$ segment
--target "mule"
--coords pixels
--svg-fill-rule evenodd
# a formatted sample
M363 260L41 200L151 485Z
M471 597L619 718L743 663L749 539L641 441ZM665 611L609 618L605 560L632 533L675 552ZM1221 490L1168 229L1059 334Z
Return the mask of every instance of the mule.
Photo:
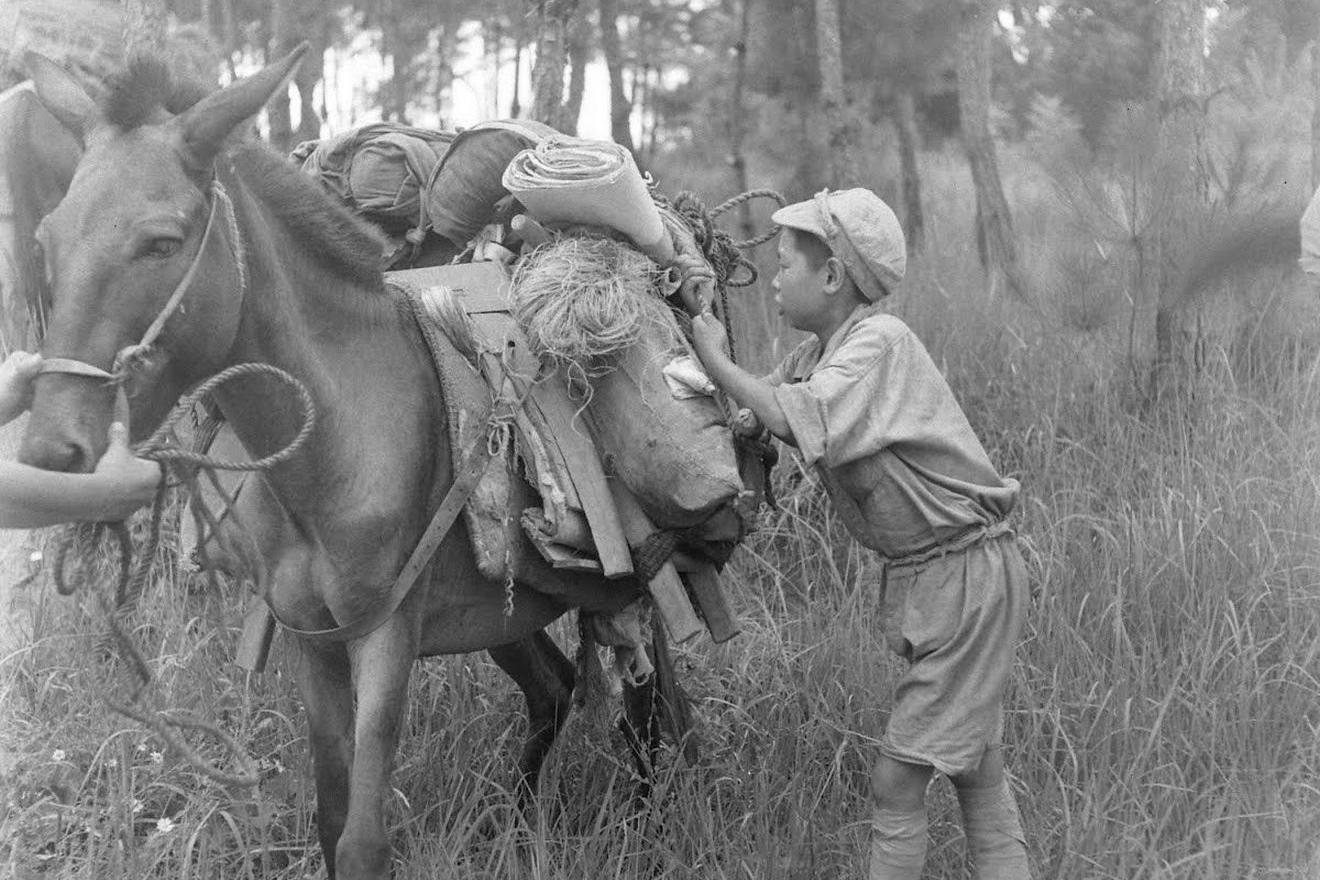
M102 454L116 391L105 379L120 353L159 326L146 368L127 383L135 440L159 424L178 397L197 382L234 363L261 362L282 368L306 383L318 412L317 427L299 453L251 481L242 502L256 538L250 551L263 571L267 602L296 645L296 676L308 718L319 838L330 877L379 880L389 875L391 855L383 813L412 664L416 657L487 650L527 695L530 724L519 766L530 785L569 707L574 668L542 630L570 608L609 613L639 597L637 584L554 570L531 553L509 589L479 574L461 517L444 538L416 588L374 629L347 639L319 634L373 615L454 478L439 384L411 309L382 279L379 240L296 169L261 144L229 142L291 74L301 50L248 78L197 100L171 92L163 70L137 64L99 106L53 62L34 56L28 60L41 101L86 147L66 196L38 229L53 290L42 355L83 367L41 374L19 458L44 468L85 472ZM281 388L245 378L216 391L216 402L250 456L266 456L299 430L297 408Z

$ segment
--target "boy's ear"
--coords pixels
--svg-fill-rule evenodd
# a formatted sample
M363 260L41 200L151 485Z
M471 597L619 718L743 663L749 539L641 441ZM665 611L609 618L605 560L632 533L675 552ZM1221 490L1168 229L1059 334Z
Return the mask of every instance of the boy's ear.
M835 294L847 285L848 277L842 261L837 256L831 256L826 259L825 267L824 291L829 294Z

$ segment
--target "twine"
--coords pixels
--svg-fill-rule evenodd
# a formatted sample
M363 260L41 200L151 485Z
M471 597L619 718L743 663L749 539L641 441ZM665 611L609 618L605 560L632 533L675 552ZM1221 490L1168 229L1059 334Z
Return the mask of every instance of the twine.
M134 450L136 456L159 463L163 472L152 507L152 517L147 542L134 568L132 542L125 522L80 524L70 527L58 545L53 576L59 594L70 595L80 586L66 575L66 567L72 554L86 558L102 532L108 528L117 537L120 553L120 572L114 609L101 597L101 602L120 653L139 680L128 703L108 696L104 699L109 709L147 726L203 775L222 785L254 787L260 778L250 757L232 736L213 724L191 717L169 717L162 711L141 705L154 679L138 647L119 622L117 613L141 594L159 546L165 496L167 488L164 472L171 463L196 499L193 509L200 535L203 516L214 535L219 521L199 501L197 477L203 470L217 487L216 471L264 471L288 460L306 444L316 424L315 404L306 386L290 373L270 364L248 363L231 366L202 383L179 402L154 433ZM222 460L178 446L174 427L204 398L229 381L252 376L270 376L295 390L302 410L302 425L296 435L280 450L252 462ZM225 772L209 762L183 740L179 730L198 730L216 737L240 766L240 772Z

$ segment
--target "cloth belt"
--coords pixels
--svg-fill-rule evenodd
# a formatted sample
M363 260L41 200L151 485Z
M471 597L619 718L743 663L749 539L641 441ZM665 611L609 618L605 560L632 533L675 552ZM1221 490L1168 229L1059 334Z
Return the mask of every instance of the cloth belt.
M917 566L947 555L964 551L987 541L1006 535L1014 534L1013 528L1006 519L991 524L973 528L958 534L948 540L895 558L879 554L887 569L902 569Z

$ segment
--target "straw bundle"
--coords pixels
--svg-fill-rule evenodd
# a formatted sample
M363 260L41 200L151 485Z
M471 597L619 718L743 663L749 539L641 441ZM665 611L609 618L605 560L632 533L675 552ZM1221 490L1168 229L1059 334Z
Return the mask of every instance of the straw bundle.
M613 356L633 345L646 334L677 342L677 330L666 304L654 293L661 272L653 261L627 244L600 236L565 234L554 238L527 254L515 267L512 279L512 309L533 353L576 376L595 376L613 368Z

